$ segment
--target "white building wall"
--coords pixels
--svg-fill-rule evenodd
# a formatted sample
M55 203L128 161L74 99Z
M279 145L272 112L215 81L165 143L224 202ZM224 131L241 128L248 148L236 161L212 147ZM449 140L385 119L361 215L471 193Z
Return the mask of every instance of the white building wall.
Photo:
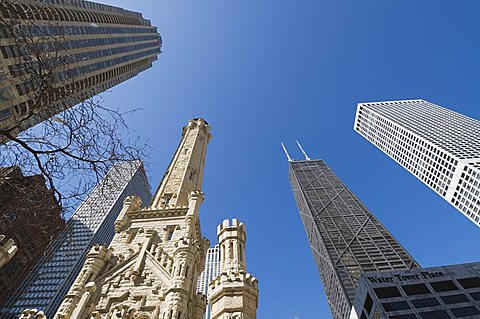
M218 244L208 249L205 266L205 269L199 277L197 285L197 292L200 292L207 296L208 296L208 290L209 284L212 279L216 277L220 274L220 264L221 258L219 245ZM205 319L210 319L210 305L208 305L205 314Z
M480 121L468 117L423 100L405 100L397 101L366 103L358 103L355 119L354 129L360 134L409 171L480 227Z

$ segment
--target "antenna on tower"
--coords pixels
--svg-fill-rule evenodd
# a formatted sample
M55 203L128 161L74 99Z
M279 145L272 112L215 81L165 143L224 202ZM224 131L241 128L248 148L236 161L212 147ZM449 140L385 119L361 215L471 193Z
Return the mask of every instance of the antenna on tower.
M298 141L299 140L295 140L301 151L305 157L306 160L308 160L306 161L311 160L309 156L308 158L308 156L304 150L301 145Z
M293 161L292 160L289 155L287 150L283 143L281 143L281 145L287 157L289 162Z

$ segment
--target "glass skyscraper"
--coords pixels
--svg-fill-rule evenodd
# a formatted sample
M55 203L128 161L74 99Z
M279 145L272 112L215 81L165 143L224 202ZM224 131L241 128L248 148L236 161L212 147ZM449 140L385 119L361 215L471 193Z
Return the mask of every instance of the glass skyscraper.
M126 80L151 67L160 52L161 40L156 28L139 13L112 6L81 0L18 0L16 1L1 1L0 6L0 15L2 30L0 36L0 128L5 129L22 120L22 124L18 131L24 130L31 126ZM31 110L41 110L37 116L31 116ZM53 76L46 78L47 72L52 72Z
M361 275L366 272L375 271L386 271L415 268L419 265L388 231L322 160L307 160L295 161L289 160L289 173L290 181L294 195L319 272L332 314L334 319L343 319L348 318L355 299L355 294Z
M151 203L151 194L149 184L142 163L138 161L117 163L108 173L107 177L98 184L74 213L69 221L65 230L59 235L57 239L20 286L13 294L4 307L0 308L0 318L16 318L25 308L43 310L48 318L52 317L78 274L84 262L84 256L94 244L104 243L109 244L114 235L114 222L122 208L124 199L130 195L135 195L140 197L144 203Z
M205 269L199 277L197 284L197 291L207 296L208 296L209 283L220 274L221 259L220 248L218 244L208 249L206 258ZM207 306L204 318L206 319L210 319L210 313L211 309L208 303Z
M384 102L364 103L358 104L354 127L356 131L410 172L456 208L478 226L480 226L480 121L468 117L424 100L404 100Z

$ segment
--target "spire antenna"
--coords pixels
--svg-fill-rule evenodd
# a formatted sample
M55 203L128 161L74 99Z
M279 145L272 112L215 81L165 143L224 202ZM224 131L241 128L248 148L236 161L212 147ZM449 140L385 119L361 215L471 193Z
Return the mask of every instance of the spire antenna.
M301 151L305 157L305 159L308 161L312 159L309 157L308 156L301 145L298 140L295 140Z
M282 142L281 145L287 157L289 162L293 161L292 160L291 157L290 157L288 152L286 148Z

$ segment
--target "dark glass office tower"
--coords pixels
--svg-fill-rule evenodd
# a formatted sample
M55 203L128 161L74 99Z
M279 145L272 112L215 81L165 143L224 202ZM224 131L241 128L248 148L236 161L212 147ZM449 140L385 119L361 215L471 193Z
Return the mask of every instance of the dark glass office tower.
M419 267L416 262L388 231L322 160L306 160L304 161L289 161L290 182L321 278L334 319L345 319L349 317L359 280L362 273L372 271L386 271Z

